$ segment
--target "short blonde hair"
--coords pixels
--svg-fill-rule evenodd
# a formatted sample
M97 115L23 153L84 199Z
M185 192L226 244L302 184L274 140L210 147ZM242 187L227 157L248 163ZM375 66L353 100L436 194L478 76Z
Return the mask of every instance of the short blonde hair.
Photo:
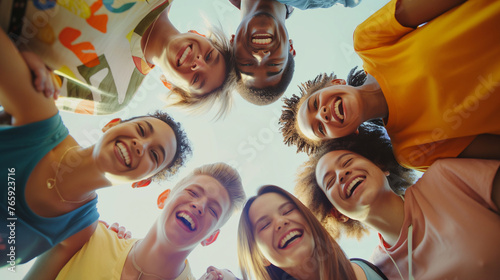
M224 222L228 220L233 213L241 209L246 199L246 196L242 184L241 178L237 170L225 163L219 162L218 163L208 164L195 168L192 172L177 183L174 188L175 189L185 184L189 180L195 176L200 175L206 175L215 179L225 188L228 193L230 201L230 208L228 212L224 217Z

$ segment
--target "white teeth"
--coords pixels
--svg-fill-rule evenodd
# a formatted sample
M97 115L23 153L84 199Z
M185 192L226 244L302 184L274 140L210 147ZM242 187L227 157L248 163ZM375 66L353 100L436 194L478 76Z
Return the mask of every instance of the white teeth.
M337 117L341 120L344 120L344 116L340 113L340 109L339 109L342 102L341 98L340 100L339 98L335 103L335 113Z
M300 235L300 232L298 231L293 231L291 232L285 237L281 240L280 247L283 248L286 243L287 242L292 238L296 236L296 235Z
M186 49L179 60L179 64L183 64L186 58L191 50L191 47L187 47Z
M190 216L185 213L182 213L182 212L178 214L178 216L183 218L187 221L188 221L190 225L190 229L193 230L194 230L195 224L194 226L194 221L192 220Z
M129 154L124 144L120 142L119 141L116 145L119 149L121 155L124 160L124 161L126 165L130 165L130 163L131 159Z
M354 179L348 187L346 192L348 197L352 196L351 195L351 191L356 184L361 181L364 180L362 177L356 177L358 178Z
M252 43L256 44L260 44L264 45L269 44L273 41L272 40L271 38L268 38L264 39L252 39Z

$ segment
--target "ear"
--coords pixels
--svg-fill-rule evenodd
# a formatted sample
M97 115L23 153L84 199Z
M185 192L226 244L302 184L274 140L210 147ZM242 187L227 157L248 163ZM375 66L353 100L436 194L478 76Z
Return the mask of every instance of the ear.
M331 213L334 218L343 223L347 222L349 219L349 218L338 211L337 209L333 208L332 207Z
M359 129L358 127L354 133L355 135L359 135Z
M230 44L233 44L235 37L235 35L233 34L231 35Z
M199 35L203 37L207 37L206 36L194 30L190 30L187 32L193 33Z
M390 175L390 172L389 171L385 171L384 173L386 177Z
M347 84L345 80L343 79L335 79L330 82L334 85L345 85Z
M148 186L151 182L151 179L149 178L147 179L146 179L136 182L132 183L132 188L140 188Z
M110 121L102 128L102 132L105 132L111 128L121 123L122 122L121 118L115 118Z
M165 87L169 89L170 90L172 90L173 87L171 83L169 82L168 81L165 75L163 73L160 77L160 79Z
M202 247L203 246L207 246L211 244L216 241L217 238L220 232L220 231L218 228L215 232L206 239L201 242Z
M290 46L289 51L295 58L296 55L296 51L293 46L293 43L292 39L289 39Z
M271 265L271 263L265 258L263 258L262 261L265 267L266 266L267 267Z
M165 204L165 201L168 197L171 191L172 190L168 189L164 191L158 196L157 203L157 205L159 209L163 209Z

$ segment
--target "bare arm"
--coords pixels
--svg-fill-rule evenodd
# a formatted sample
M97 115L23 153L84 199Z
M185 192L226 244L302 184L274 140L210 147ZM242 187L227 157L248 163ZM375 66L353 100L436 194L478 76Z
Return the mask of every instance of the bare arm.
M477 136L472 142L458 157L463 158L493 159L500 160L500 135L483 134Z
M492 200L495 204L497 207L497 209L500 209L500 169L498 169L495 176L493 181L492 192Z
M25 278L27 280L34 279L35 280L55 279L64 266L72 257L88 241L95 230L98 223L97 221L91 225L68 238L51 249L38 257L35 263L31 268Z
M400 24L407 27L416 27L423 23L427 22L437 17L451 9L465 2L467 0L399 0L397 5L395 17Z
M47 98L42 94L37 93L32 84L30 71L21 55L3 31L0 31L0 61L2 62L0 66L0 104L4 107L5 111L13 117L12 125L22 125L47 119L58 113L57 109L52 98Z

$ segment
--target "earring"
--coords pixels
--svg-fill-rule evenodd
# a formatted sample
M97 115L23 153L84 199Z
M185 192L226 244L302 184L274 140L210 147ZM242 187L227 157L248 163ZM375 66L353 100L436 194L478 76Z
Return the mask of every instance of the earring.
M201 34L198 32L194 30L190 30L187 32L193 33L199 35L203 37L207 37L205 35Z
M140 188L148 186L151 182L151 179L145 179L140 181L132 183L132 188Z
M165 75L162 74L160 77L160 79L164 86L170 90L172 90L173 87L171 83L169 82L168 81L165 76Z

